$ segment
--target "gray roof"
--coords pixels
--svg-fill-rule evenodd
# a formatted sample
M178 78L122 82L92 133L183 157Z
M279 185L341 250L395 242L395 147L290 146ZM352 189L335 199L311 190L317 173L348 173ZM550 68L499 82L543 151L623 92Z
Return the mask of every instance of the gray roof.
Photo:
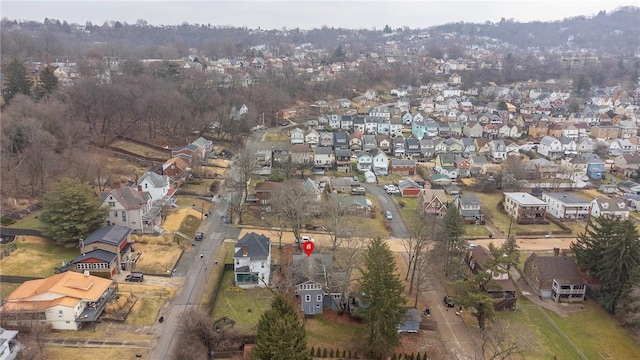
M317 154L330 155L332 152L333 151L331 147L327 146L319 146L315 148L314 153L315 154Z
M567 204L584 204L588 205L590 202L574 195L566 193L551 193L543 192L543 196L547 195L546 196L550 197Z
M347 149L341 149L339 148L335 150L335 156L338 157L350 157L351 155L351 150Z
M594 164L592 163L604 164L604 161L596 154L585 154L584 153L583 158L587 163Z
M475 194L461 194L463 195L459 195L459 203L462 205L481 205L481 204L478 198Z
M237 258L243 257L243 246L247 245L247 256L253 260L258 260L267 259L270 253L270 240L268 237L251 232L244 235L237 243L234 247L237 249L233 257Z
M84 254L82 254L71 261L72 264L80 263L88 259L94 258L99 260L103 262L111 263L116 258L117 254L115 253L100 249L96 249L98 250L93 250Z
M604 212L613 211L626 211L628 210L626 202L624 199L620 198L609 199L605 198L596 198L592 201L595 201L600 209Z
M580 274L574 258L566 256L539 256L534 253L526 260L526 263L533 261L539 270L540 280L548 279L552 279L570 281L580 283L584 282Z
M331 187L348 186L349 186L354 183L355 183L352 178L346 177L343 177L339 178L331 178L329 181Z
M315 282L331 288L335 288L338 282L343 282L346 274L339 272L334 272L332 255L313 253L309 258L304 254L296 254L292 255L292 264L294 276L294 283L297 285L309 281Z
M101 228L95 231L87 237L84 241L85 246L95 242L99 242L111 245L116 246L120 245L123 241L125 241L132 231L130 228L118 225L109 225Z
M482 155L478 155L480 156L472 156L471 158L473 163L477 165L487 164L488 163L486 157Z
M400 159L395 158L391 159L391 165L394 166L415 166L415 161L410 159Z
M420 327L420 324L422 320L421 314L419 310L415 308L410 308L406 310L403 320L398 325L398 332L407 331L418 331Z
M140 177L137 183L139 185L146 179L148 178L151 183L152 183L154 187L164 187L169 185L169 181L168 176L164 175L160 175L156 173L151 171L147 171Z
M100 192L100 198L103 203L110 195L111 195L127 209L137 209L142 208L148 201L151 195L147 192L139 192L137 188L127 186L113 189L109 192Z

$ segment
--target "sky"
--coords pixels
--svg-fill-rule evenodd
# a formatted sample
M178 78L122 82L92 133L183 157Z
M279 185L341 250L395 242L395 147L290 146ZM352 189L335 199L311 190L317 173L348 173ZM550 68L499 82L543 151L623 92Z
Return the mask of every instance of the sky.
M215 0L181 1L146 0L142 1L109 1L87 0L82 1L26 0L15 1L0 0L0 16L15 20L32 20L42 22L46 17L84 25L88 21L100 26L106 21L118 21L133 24L140 18L154 25L174 25L186 22L193 24L229 25L240 27L271 29L295 28L306 29L320 28L324 26L354 29L381 29L387 24L393 28L407 27L414 28L424 28L454 22L483 23L487 21L497 22L504 18L522 22L537 21L552 21L580 15L591 16L602 10L610 12L621 6L638 6L640 1L636 0L495 0L491 1L475 0L379 0L375 1L353 0L340 1L332 0L279 1L273 0L241 0L229 1Z

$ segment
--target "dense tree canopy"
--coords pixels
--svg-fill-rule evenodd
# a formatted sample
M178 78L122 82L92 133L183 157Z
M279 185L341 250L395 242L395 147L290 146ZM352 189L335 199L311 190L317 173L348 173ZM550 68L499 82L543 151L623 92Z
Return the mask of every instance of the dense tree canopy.
M638 237L638 231L633 221L613 216L601 216L590 221L587 231L577 237L577 241L570 246L575 254L578 266L591 275L597 277L602 286L598 300L605 309L615 313L618 309L618 305L630 283L632 276L640 265L640 241Z
M387 244L379 238L375 238L369 245L364 260L364 269L361 270L362 276L359 289L362 296L363 307L359 309L359 313L365 321L368 329L367 348L372 355L381 355L390 351L399 344L400 338L398 334L397 327L402 320L405 312L404 306L406 300L403 294L404 288L396 272L396 266L393 255Z
M55 189L44 195L43 202L43 209L39 219L46 225L45 234L59 244L69 247L76 246L80 238L85 238L106 222L107 209L101 208L99 200L94 191L89 185L82 183L77 180L63 177L56 185Z
M255 346L250 357L255 360L305 360L309 358L309 354L306 343L306 335L303 323L293 307L281 294L277 294L272 301L271 308L264 312L258 324Z
M451 275L459 273L463 253L467 250L468 244L466 240L462 236L464 233L464 221L455 204L452 202L447 205L446 213L443 220L443 224L444 240L446 244L445 253L445 270L447 275Z
M29 95L31 91L31 84L27 77L27 71L25 65L20 60L13 58L6 66L3 72L5 79L6 86L4 90L3 95L5 102L9 101L17 94L22 94Z

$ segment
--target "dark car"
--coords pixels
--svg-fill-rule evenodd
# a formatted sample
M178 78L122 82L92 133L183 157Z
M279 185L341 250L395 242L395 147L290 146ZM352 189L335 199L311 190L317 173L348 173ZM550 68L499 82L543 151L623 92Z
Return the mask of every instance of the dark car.
M144 275L141 273L131 273L131 274L126 276L125 280L129 282L142 282L144 278Z
M446 306L447 307L453 308L455 305L451 300L448 295L445 295L443 299L444 303Z
M201 232L197 232L195 235L195 241L202 241L203 239L204 234Z

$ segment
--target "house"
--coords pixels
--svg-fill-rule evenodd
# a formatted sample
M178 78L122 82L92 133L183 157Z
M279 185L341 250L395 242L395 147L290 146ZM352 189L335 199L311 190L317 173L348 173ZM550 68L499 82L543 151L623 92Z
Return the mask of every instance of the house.
M586 175L590 179L602 180L605 176L605 163L598 155L594 154L584 154L583 158L587 164Z
M325 168L325 169L333 167L333 152L331 147L323 146L319 146L315 148L313 155L313 166L316 168Z
M190 172L189 165L185 160L179 157L173 157L165 162L162 166L162 175L168 176L172 186L177 187L181 186L184 181L189 175Z
M317 146L318 146L320 137L319 133L315 130L311 129L304 137L304 143L308 144L309 146L313 148ZM292 138L292 144L294 144L293 141L293 135Z
M524 267L523 276L525 280L538 295L544 298L551 298L557 302L580 302L584 301L586 292L586 284L579 271L574 258L566 256L542 256L532 253L524 263Z
M460 140L459 140L455 138L449 138L444 140L444 144L445 143L447 147L447 151L446 152L453 155L461 155L463 152L463 146Z
M336 201L337 200L339 207L349 214L356 214L365 215L370 213L372 209L372 202L364 196L335 196Z
M341 149L339 148L335 150L336 166L337 171L346 173L351 171L351 150L347 149Z
M101 206L109 209L106 224L109 225L116 224L130 228L136 233L144 233L163 232L160 228L162 219L161 216L162 204L153 205L150 193L145 191L141 192L136 188L125 186L120 186L109 191L100 193Z
M487 248L481 246L477 246L469 250L466 259L469 270L472 274L479 274L485 272L491 275L491 280L484 286L484 290L494 298L494 310L514 310L516 302L516 289L509 276L508 268L502 264L496 264L496 259Z
M455 196L453 201L457 209L460 213L465 223L470 224L479 224L483 222L483 215L481 211L481 204L478 198L475 194L461 194Z
M423 140L419 140L421 156L423 158L430 158L434 155L435 149L435 145L433 140L429 139L421 139Z
M629 194L640 195L640 184L637 183L633 181L624 181L620 183L619 183L617 187L619 190L626 194Z
M413 181L409 180L400 180L398 183L398 187L402 196L405 197L417 197L422 189L421 186Z
M164 204L166 198L169 193L170 189L170 181L168 175L159 175L151 171L147 171L138 179L137 183L138 191L141 192L148 192L150 196L153 203L160 202L160 205Z
M305 137L304 130L301 129L296 127L290 131L290 141L292 145L305 143Z
M545 136L541 139L536 151L541 155L553 160L563 155L562 143L556 138L551 136Z
M492 161L495 162L500 162L506 159L507 153L506 146L503 140L491 140L489 143L490 148L490 152L489 156Z
M241 288L268 287L270 280L271 254L271 242L268 237L251 232L244 235L235 245L233 258L234 264L234 281L236 285Z
M629 217L629 210L627 204L625 200L620 198L615 198L611 199L605 198L599 198L597 197L591 201L591 216L597 217L604 216L615 216L620 217L626 221Z
M463 157L459 155L454 155L454 165L456 169L458 172L458 176L463 177L470 177L471 173L470 172L470 160Z
M93 272L106 273L111 277L123 270L132 270L139 255L132 252L133 243L130 237L132 230L126 227L118 225L109 225L96 230L85 239L80 239L79 244L81 255L71 261L72 267L75 271L80 272L88 271Z
M458 171L455 167L455 162L453 154L443 154L445 153L436 155L434 170L441 175L445 175L452 179L456 179L459 175Z
M396 174L402 175L406 176L415 175L416 169L416 165L414 160L408 159L399 159L395 158L391 160L391 173Z
M363 144L362 140L362 136L359 132L349 136L349 149L353 152L358 152L363 149L362 148Z
M618 188L618 186L614 184L608 184L610 185L604 184L598 188L598 192L599 191L604 194L614 194L617 192Z
M489 156L491 151L490 145L489 144L489 140L484 138L476 138L474 141L475 148L478 155L482 155Z
M447 197L443 189L436 189L426 188L421 190L418 196L416 209L420 215L424 217L430 215L435 215L439 217L443 217L446 213L447 203L448 205Z
M591 210L591 203L588 201L571 194L565 193L559 193L543 192L542 199L547 205L547 213L560 220L570 220L587 219Z
M388 175L389 171L389 159L387 155L381 150L377 149L370 150L370 154L372 157L372 169L375 174L384 176Z
M636 153L636 147L627 139L616 139L612 140L609 146L608 152L610 156L616 156L624 154L628 154L630 155Z
M324 132L320 132L320 138L318 146L327 147L333 147L334 143L334 139L333 134L332 132L326 132L322 131Z
M419 157L421 153L420 146L420 144L418 140L414 138L406 138L405 141L405 155L409 157Z
M376 139L376 135L362 135L362 149L366 151L371 151L369 150L377 149L378 147Z
M334 148L348 149L349 147L348 137L346 133L344 132L339 131L333 133L334 137L334 143L333 141Z
M18 354L24 347L18 340L17 337L19 332L15 330L8 330L0 327L0 360L12 360L16 358Z
M403 136L400 135L393 139L393 155L397 157L404 157L405 155L405 140Z
M363 151L359 152L357 156L357 168L359 171L363 171L370 170L372 167L373 159L372 155L368 152L363 150Z
M193 144L190 144L185 146L173 148L171 151L171 158L178 157L184 160L189 166L193 166L199 162L199 160L203 158L202 151L199 147Z
M640 167L640 154L622 154L615 157L612 166L611 170L628 177L632 177L637 175L638 170Z
M351 189L352 185L356 184L351 177L347 177L333 178L333 177L329 180L329 184L331 192L349 194Z
M462 147L462 153L465 157L474 156L476 155L475 142L473 138L465 137L460 140Z
M344 308L343 299L348 287L346 273L339 271L335 271L333 267L333 258L329 255L315 253L308 257L303 254L296 254L292 255L292 271L294 275L295 293L300 299L301 311L306 315L313 315L323 313L325 309L340 310Z
M311 163L312 155L310 151L311 148L309 143L302 144L296 144L291 146L289 151L290 153L290 159L292 163L298 165L309 164Z
M213 142L202 137L199 137L199 138L195 140L190 144L196 146L198 153L198 155L200 159L204 159L205 158L207 153L211 152L213 149Z
M485 156L483 155L480 155L476 156L471 156L469 159L470 168L469 170L471 175L474 176L481 175L485 175L487 171L487 166L488 162Z
M26 281L4 299L0 312L4 321L14 321L18 322L22 320L32 321L36 319L46 322L55 330L79 330L84 324L96 322L108 303L115 299L118 293L117 285L108 279L75 272L67 271L47 278L34 280Z
M312 199L317 202L321 200L322 192L323 188L322 190L319 185L315 181L308 177L301 183L301 185L302 189L309 193L311 198Z
M520 192L505 192L503 205L504 209L511 218L517 221L518 224L546 223L546 212L547 204L543 201L535 197L528 193Z
M256 185L255 190L255 195L258 200L256 204L264 208L270 208L271 200L273 198L273 194L281 188L282 184L277 182L266 181Z
M385 152L385 153L389 153L392 148L391 138L387 135L376 135L375 137L377 144L377 148Z

